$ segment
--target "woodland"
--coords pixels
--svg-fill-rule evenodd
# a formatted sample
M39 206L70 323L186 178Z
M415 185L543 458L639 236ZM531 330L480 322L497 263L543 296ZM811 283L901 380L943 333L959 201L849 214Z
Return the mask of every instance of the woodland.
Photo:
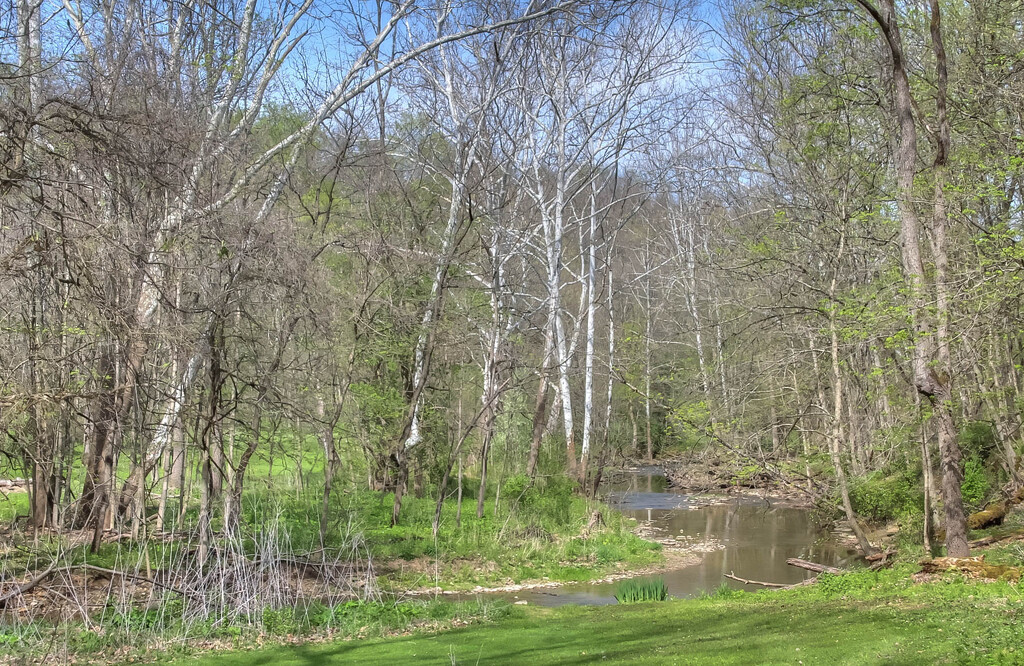
M1024 431L1024 4L1019 0L596 0L0 0L0 664L121 658L141 652L236 647L258 635L375 637L416 625L441 630L514 612L485 600L395 600L395 595L532 581L579 581L663 564L667 554L601 501L604 485L623 466L654 463L711 473L715 488L768 488L846 526L867 561L969 558L998 523L1022 526ZM999 559L1018 578L1024 548ZM754 602L725 600L741 616Z

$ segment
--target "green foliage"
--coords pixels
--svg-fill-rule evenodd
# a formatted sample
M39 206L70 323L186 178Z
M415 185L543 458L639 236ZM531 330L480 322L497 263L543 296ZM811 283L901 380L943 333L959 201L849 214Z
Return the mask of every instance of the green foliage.
M923 510L923 492L916 479L905 473L899 473L887 476L882 472L877 472L862 479L856 479L851 482L850 497L853 508L857 514L879 522L897 519L902 517L919 513Z
M979 458L973 456L965 463L963 481L961 485L963 500L968 507L979 508L990 490L990 481L986 472L985 467Z
M654 601L665 601L668 597L667 587L663 579L640 579L632 578L620 581L616 588L615 597L619 604L627 604Z
M996 449L996 432L990 423L982 421L973 421L961 427L958 436L959 445L965 458L973 458L986 459Z
M533 506L538 498L538 494L533 490L530 478L524 474L518 474L510 477L505 480L503 486L503 490L512 503L522 508L529 508Z
M924 541L924 526L925 520L924 511L901 516L899 520L899 530L895 536L894 542L898 552L902 555L906 555L916 561L925 554L923 549Z

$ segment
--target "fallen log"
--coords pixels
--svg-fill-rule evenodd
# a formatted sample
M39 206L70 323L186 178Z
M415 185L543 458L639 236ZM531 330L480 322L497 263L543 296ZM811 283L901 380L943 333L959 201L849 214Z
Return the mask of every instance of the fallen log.
M846 572L842 569L822 564L812 562L796 558L790 558L785 562L789 565L808 570L813 572L820 573L839 574Z
M865 561L872 562L881 561L886 559L895 553L888 548L887 550L870 554L864 557Z
M988 546L1005 541L1019 540L1024 539L1024 532L1017 532L1017 533L998 535L991 535L986 537L971 541L968 544L971 549Z
M1021 577L1021 568L1004 565L994 565L984 562L984 555L981 556L961 558L951 557L941 557L930 560L923 560L919 563L922 567L920 573L935 574L950 572L958 572L973 578L993 580L1000 580L1019 581Z
M889 568L894 564L889 558L895 554L895 551L888 549L886 550L866 556L865 560L871 563L869 570L876 571L883 568Z
M982 510L970 515L967 520L968 529L983 529L995 525L1000 525L1012 508L1024 501L1024 487L1016 491L1013 495L1003 500L991 502L985 506Z
M38 575L21 585L15 585L14 590L0 596L0 608L5 607L8 601L22 595L31 590L57 570L57 566L54 564Z

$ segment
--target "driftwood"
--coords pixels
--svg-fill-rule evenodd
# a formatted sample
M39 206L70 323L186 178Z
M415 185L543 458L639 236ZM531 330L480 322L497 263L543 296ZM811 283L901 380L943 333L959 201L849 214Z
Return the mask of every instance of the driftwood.
M722 574L727 578L746 584L758 585L774 589L788 589L815 584L818 580L816 576L804 580L794 584L782 584L746 579L730 574Z
M817 582L817 575L795 584L783 584L768 582L746 579L736 576L730 572L723 577L746 584L758 585L775 589L786 589L813 584ZM788 558L786 564L820 574L821 573L838 574L845 573L845 570L839 568L795 558ZM878 558L883 564L887 559L887 554L880 554Z
M920 573L931 574L937 574L949 572L959 572L974 578L996 580L1000 579L1014 581L1019 581L1021 576L1021 568L1003 565L994 565L984 562L984 555L981 556L964 558L946 557L935 558L931 560L922 560L920 564L922 568Z
M746 579L736 576L732 573L723 574L725 578L727 578L742 583L762 586L770 588L787 588L791 585L768 582Z
M845 573L845 570L839 568L812 562L796 558L790 558L785 562L789 565L808 570L813 572L820 573L838 574Z

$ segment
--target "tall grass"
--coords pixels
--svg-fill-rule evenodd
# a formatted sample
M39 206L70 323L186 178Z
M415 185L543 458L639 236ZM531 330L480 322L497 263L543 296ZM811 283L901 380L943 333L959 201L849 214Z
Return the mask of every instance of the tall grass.
M342 546L309 554L297 552L280 513L267 513L251 526L242 525L235 533L219 534L205 550L194 532L182 532L165 541L159 538L143 542L115 542L96 555L87 553L87 543L74 545L58 538L47 554L50 559L18 564L0 556L0 598L9 597L0 606L0 663L7 643L19 643L26 647L43 645L56 631L87 632L103 638L101 648L143 644L148 640L169 643L183 643L192 638L266 630L268 622L286 616L291 626L316 626L331 629L343 624L355 607L362 609L385 604L378 590L373 564L361 533L348 529L337 539ZM38 585L19 591L37 570L47 572Z
M665 601L668 597L667 587L663 579L639 579L633 578L620 581L617 586L615 596L616 600L621 604L638 603L652 601Z

